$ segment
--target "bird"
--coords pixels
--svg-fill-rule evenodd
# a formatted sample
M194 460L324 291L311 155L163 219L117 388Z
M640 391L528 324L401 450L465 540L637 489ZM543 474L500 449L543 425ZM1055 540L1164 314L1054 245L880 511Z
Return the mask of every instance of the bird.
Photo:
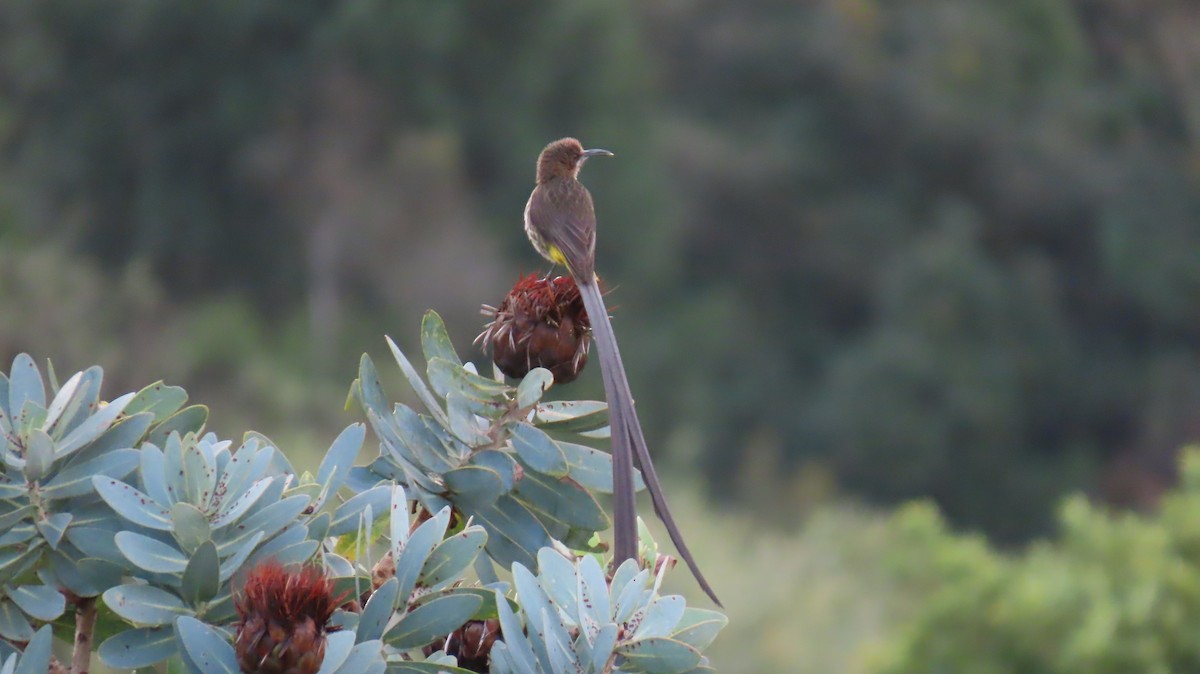
M549 143L537 157L536 183L524 211L525 232L536 251L550 262L564 267L576 282L589 318L609 409L613 463L614 525L614 567L637 556L637 526L633 467L635 457L657 513L677 550L706 594L720 607L720 601L700 570L671 513L653 464L638 417L617 343L595 272L595 250L597 223L592 196L578 178L581 167L590 157L614 155L605 149L585 149L578 139L567 137Z

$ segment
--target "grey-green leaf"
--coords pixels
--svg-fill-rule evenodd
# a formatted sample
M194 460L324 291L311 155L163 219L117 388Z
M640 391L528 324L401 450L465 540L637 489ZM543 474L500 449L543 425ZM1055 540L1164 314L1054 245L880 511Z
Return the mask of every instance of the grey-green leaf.
M240 669L233 648L215 629L192 617L183 616L176 619L176 630L188 655L204 674L240 674Z
M183 574L181 582L181 591L185 600L194 605L207 601L216 596L220 589L220 566L216 546L211 540L207 540L195 550L188 562Z
M96 491L107 504L122 517L135 524L152 529L167 531L171 529L172 524L169 512L153 501L150 497L133 487L119 480L103 476L93 476L93 484Z
M385 635L385 640L395 648L406 649L422 646L462 625L476 612L482 602L479 597L471 595L449 595L434 600L422 605L406 615Z
M537 367L532 370L522 379L517 388L517 406L522 410L533 406L538 403L545 391L553 385L553 374L545 368Z
M173 629L169 626L132 628L116 634L103 642L98 651L100 658L110 667L121 669L132 669L151 666L168 658L176 653L178 646Z
M65 598L56 588L44 585L24 585L13 588L6 588L5 593L28 615L39 620L48 621L57 619L65 611Z
M158 626L170 624L175 618L187 611L180 598L158 587L147 585L131 585L114 586L102 594L105 603L113 612L133 624L139 626Z
M615 651L625 658L624 670L635 672L644 672L648 674L676 674L687 672L699 664L701 657L700 652L686 643L663 637L656 637L630 641L620 644Z
M434 549L427 559L417 582L418 586L430 589L439 589L459 579L464 570L473 563L475 558L483 548L487 538L485 530L479 526L471 526L441 541Z
M511 440L513 448L524 462L535 471L556 477L562 477L568 475L568 465L563 451L553 439L544 432L528 424L522 423L517 425L512 429Z
M123 531L115 534L114 541L124 556L136 566L144 570L159 573L182 573L187 566L188 558L178 549L149 537L130 531Z

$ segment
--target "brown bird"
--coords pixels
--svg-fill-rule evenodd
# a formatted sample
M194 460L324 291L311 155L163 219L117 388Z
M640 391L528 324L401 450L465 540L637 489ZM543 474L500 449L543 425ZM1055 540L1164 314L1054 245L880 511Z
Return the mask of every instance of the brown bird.
M578 180L579 170L587 159L594 156L612 156L612 152L600 149L585 149L575 138L564 138L548 144L538 157L535 187L524 210L525 230L535 249L546 259L567 269L578 285L591 325L609 407L613 462L614 523L614 565L637 556L637 540L633 464L635 454L656 511L666 527L673 543L702 588L715 603L720 602L699 569L671 514L653 465L637 415L616 340L595 275L596 218L591 194Z

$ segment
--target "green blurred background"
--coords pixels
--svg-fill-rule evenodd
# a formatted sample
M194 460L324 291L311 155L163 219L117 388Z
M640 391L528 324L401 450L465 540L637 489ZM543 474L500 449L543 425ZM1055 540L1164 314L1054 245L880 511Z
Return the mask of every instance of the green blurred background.
M1105 512L1139 511L1151 528L1163 493L1178 481L1177 451L1200 436L1200 16L1192 0L824 0L503 2L32 0L0 3L0 360L24 350L66 372L100 362L110 395L165 378L214 408L211 426L225 437L260 429L306 465L353 416L342 405L364 349L385 363L384 333L413 349L422 311L439 310L464 354L486 362L470 342L481 326L480 303L496 304L521 273L545 270L520 231L536 154L547 141L569 134L617 154L585 169L600 219L599 268L614 289L615 323L652 446L671 475L669 487L734 622L713 655L727 672L1110 671L1016 640L1058 664L1011 659L989 669L899 650L944 590L943 557L998 583L985 569L1024 562L1044 547L1067 558L1070 539L1055 515L1067 493L1085 494ZM1196 670L1200 657L1191 652L1157 670L1117 659L1118 672ZM559 394L578 399L602 394L591 372ZM1024 610L1063 609L1052 582ZM924 505L889 511L910 499L929 499L949 524ZM1092 640L1124 650L1101 630Z

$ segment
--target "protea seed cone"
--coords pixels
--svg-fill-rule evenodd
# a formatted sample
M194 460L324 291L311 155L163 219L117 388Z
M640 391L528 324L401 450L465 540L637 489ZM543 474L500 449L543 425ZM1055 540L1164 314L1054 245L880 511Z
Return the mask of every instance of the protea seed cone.
M234 601L240 619L235 642L235 649L241 670L246 674L316 674L324 657L329 620L340 601L333 596L333 584L318 567L310 566L288 570L272 559L256 566L250 571L242 591Z
M574 380L586 364L591 337L589 320L575 281L569 277L539 278L535 273L520 279L503 300L499 308L484 306L483 313L493 318L475 340L491 350L494 362L505 375L519 379L536 367L544 367L552 373L556 383L563 384Z

